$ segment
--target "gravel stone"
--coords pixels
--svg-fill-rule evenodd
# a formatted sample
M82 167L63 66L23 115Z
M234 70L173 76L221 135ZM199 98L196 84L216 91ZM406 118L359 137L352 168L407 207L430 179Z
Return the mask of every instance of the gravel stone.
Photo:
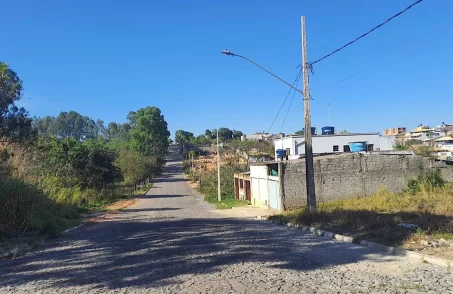
M375 249L307 234L301 234L300 230L291 230L250 219L229 217L213 212L214 207L192 192L184 180L180 159L175 154L171 154L164 173L145 196L141 197L136 204L108 217L102 222L82 227L69 233L60 239L42 245L38 250L14 259L0 261L0 293L205 293L398 293L453 293L452 270L399 256L389 255Z

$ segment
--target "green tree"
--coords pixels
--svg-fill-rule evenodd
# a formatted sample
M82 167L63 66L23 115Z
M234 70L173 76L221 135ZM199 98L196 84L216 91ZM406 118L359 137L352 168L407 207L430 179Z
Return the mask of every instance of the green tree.
M146 155L153 155L159 157L163 157L169 145L168 140L170 133L166 122L159 108L155 107L148 107L139 109L134 118L135 123L130 132L130 142L132 149Z
M175 142L179 144L188 143L192 142L195 138L193 133L187 131L181 130L177 130L175 133Z
M233 133L230 129L223 127L221 127L218 131L219 135L219 139L225 140L223 141L229 140L233 138Z
M295 135L304 135L304 131L303 130L299 130L295 132Z
M213 136L212 132L208 129L206 129L204 135L207 137L205 138L212 139L213 137Z
M239 138L244 135L243 132L235 130L233 130L232 133L232 135L234 139Z
M33 127L35 128L39 135L46 135L48 136L55 135L53 132L53 124L56 118L51 116L47 116L42 118L36 118L36 116L33 120Z
M190 143L198 145L206 144L210 144L210 140L203 135L201 135L197 136L198 137L192 139Z
M0 136L6 136L15 139L27 139L33 135L32 120L29 118L28 113L23 107L19 108L14 104L22 97L22 81L14 71L10 69L6 63L0 61Z

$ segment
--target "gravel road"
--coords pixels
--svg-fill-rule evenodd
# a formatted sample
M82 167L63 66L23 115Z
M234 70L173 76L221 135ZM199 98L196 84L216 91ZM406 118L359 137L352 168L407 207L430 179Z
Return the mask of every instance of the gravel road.
M81 228L62 238L47 244L43 248L16 259L0 261L0 293L212 293L453 293L453 276L451 270L383 254L368 248L304 234L298 231L256 220L225 217L212 211L213 207L194 194L185 183L180 160L174 155L169 157L165 172L150 191L133 206L109 217L99 223Z

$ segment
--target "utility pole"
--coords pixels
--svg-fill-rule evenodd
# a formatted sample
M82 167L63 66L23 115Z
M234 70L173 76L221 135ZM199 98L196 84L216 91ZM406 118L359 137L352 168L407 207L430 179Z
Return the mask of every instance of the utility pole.
M195 171L194 158L194 153L192 153L192 182L194 182Z
M220 203L221 199L221 194L220 177L220 163L219 146L219 134L217 130L217 167L218 185L218 200Z
M304 117L305 127L304 131L305 141L305 153L306 175L307 202L309 209L310 213L316 213L316 204L315 187L314 174L313 153L312 144L311 125L310 102L308 63L307 51L306 44L306 33L305 18L303 15L301 18L302 40L302 55L303 77L303 85L304 107Z

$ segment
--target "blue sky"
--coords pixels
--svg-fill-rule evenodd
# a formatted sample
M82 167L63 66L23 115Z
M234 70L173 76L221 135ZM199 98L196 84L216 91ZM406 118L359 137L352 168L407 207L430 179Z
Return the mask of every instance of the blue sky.
M2 22L4 26L0 43L0 59L10 65L24 81L25 95L21 104L35 116L56 115L61 111L75 110L85 115L107 121L125 122L128 111L151 105L161 108L173 135L178 128L200 134L205 130L223 126L249 133L268 130L288 90L287 86L242 59L221 55L220 51L227 48L234 52L246 55L292 83L297 74L296 66L301 63L300 15L306 15L308 54L309 60L315 60L354 38L411 4L415 0L388 0L376 1L354 0L288 0L282 1L260 0L167 0L157 1L79 0L75 1L47 0L16 0L2 3ZM312 124L319 128L329 124L327 103L331 104L332 124L338 129L356 132L373 132L396 126L414 127L418 124L437 125L443 121L453 123L453 26L437 31L453 21L453 0L425 0L395 20L339 53L315 65L315 75L310 77ZM294 132L302 127L302 98L296 94L282 130L286 133ZM287 103L271 132L279 132L288 107ZM329 89L325 88L363 69L367 70Z

